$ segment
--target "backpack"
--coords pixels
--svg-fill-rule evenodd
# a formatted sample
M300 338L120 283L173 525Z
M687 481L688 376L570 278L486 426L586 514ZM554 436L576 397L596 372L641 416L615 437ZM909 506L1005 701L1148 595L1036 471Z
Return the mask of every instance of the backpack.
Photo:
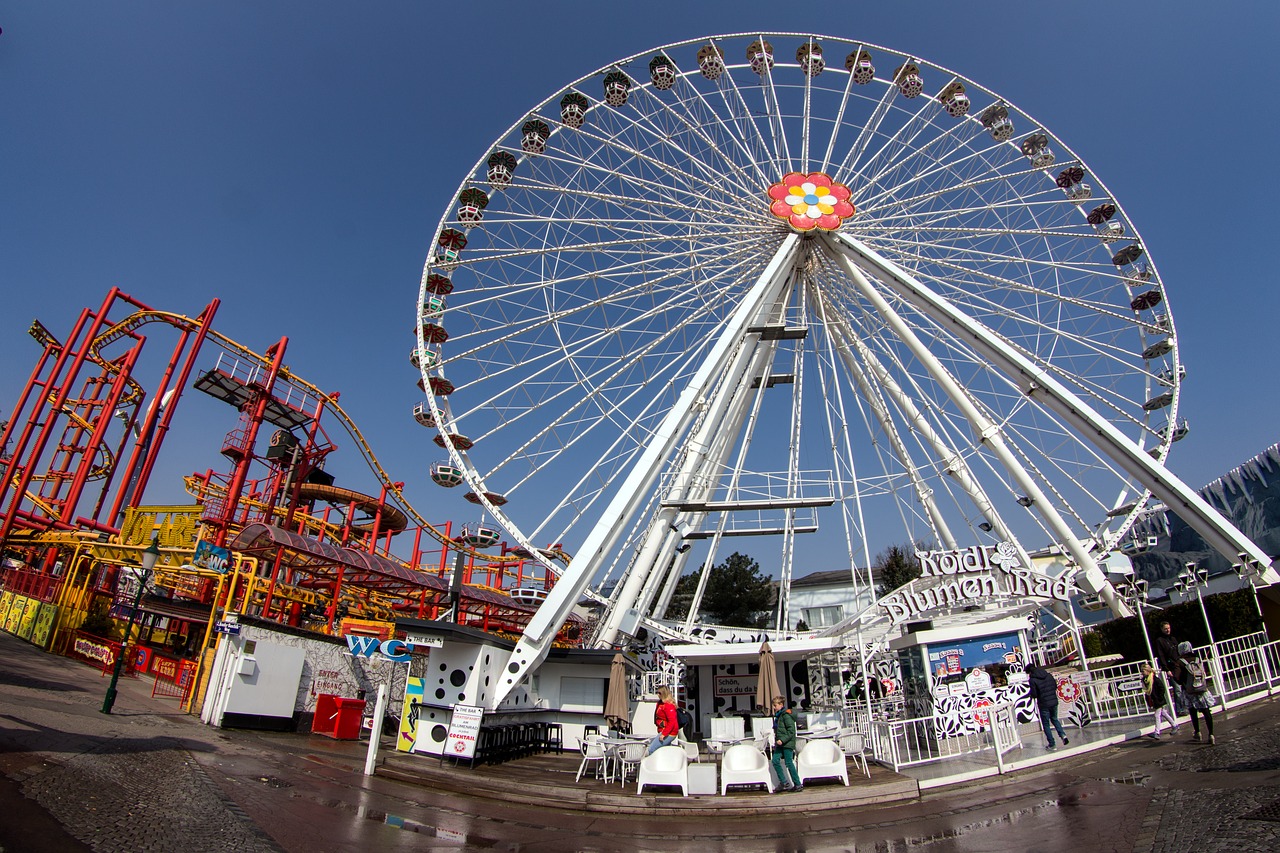
M693 717L688 711L683 708L678 707L676 712L677 718L677 724L680 729L685 729L689 727L693 724Z
M1187 671L1186 688L1189 693L1196 694L1201 694L1207 691L1207 682L1205 673L1202 663L1197 659L1183 660Z

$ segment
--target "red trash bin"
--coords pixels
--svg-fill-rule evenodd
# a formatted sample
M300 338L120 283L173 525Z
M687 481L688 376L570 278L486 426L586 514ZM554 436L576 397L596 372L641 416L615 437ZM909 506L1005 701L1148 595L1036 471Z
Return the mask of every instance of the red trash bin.
M361 732L361 724L366 701L362 699L340 697L328 694L318 694L315 714L311 733L328 736L335 739L352 740L359 739Z

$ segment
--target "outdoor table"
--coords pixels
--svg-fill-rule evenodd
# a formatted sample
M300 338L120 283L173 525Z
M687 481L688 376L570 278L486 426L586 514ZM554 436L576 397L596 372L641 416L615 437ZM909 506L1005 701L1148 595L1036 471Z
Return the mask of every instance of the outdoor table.
M606 782L612 782L614 777L613 767L618 761L620 748L637 740L633 735L616 738L605 738L598 741L605 749Z

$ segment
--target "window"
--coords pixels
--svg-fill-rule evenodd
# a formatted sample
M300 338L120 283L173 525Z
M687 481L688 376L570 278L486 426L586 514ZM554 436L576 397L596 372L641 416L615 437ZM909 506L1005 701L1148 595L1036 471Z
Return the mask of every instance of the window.
M807 608L803 609L803 618L806 624L813 629L835 625L843 619L843 605L834 605L822 607Z
M563 676L560 682L560 707L565 710L603 713L607 679Z

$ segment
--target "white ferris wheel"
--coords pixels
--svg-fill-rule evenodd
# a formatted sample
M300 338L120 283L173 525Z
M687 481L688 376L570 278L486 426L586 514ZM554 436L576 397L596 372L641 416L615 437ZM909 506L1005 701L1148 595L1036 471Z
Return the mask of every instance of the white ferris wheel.
M1118 199L1053 131L976 82L910 55L851 40L802 34L739 34L686 41L621 59L558 90L503 131L461 183L437 228L421 282L416 359L429 395L416 413L443 448L431 478L466 495L486 517L561 577L512 657L512 681L539 659L561 618L585 591L607 605L595 640L607 645L639 624L678 634L692 626L661 621L681 572L740 547L735 536L767 537L749 546L787 585L807 537L822 528L822 556L806 558L805 570L847 568L865 589L870 558L887 544L924 541L945 549L1010 540L1024 553L1055 544L1088 574L1100 557L1121 544L1151 496L1168 503L1195 496L1160 464L1188 428L1177 416L1183 368L1163 282ZM1248 542L1207 515L1208 540L1233 555ZM552 545L573 558L553 561Z

